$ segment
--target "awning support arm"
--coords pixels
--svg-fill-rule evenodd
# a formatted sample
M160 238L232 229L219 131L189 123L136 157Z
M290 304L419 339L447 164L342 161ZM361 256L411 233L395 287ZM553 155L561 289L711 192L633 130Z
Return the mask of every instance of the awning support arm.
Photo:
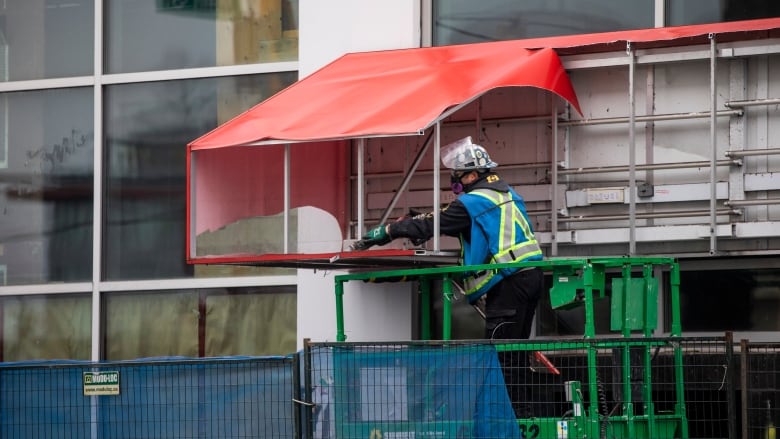
M434 223L433 246L434 253L440 252L440 197L441 193L440 188L440 160L441 126L441 122L437 120L434 130L433 173L433 213Z
M386 223L400 196L405 192L412 177L416 171L430 145L431 140L433 137L433 132L432 130L424 142L423 146L418 153L412 165L405 176L402 182L394 194L390 202L380 220L380 224ZM358 223L361 223L360 218Z
M284 145L284 209L283 222L283 253L289 253L289 225L290 203L290 185L291 177L290 179L291 157L290 144L288 143Z
M364 159L365 139L363 138L358 139L357 154L357 222L356 239L360 239L363 235L364 225L364 186L365 182L364 169Z

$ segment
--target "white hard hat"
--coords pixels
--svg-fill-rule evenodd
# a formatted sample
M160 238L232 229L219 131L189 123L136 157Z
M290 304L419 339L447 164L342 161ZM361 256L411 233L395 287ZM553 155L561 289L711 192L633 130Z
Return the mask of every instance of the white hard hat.
M446 145L441 149L441 157L443 165L452 170L470 170L494 168L499 165L492 161L484 147L473 143L471 137L469 136Z

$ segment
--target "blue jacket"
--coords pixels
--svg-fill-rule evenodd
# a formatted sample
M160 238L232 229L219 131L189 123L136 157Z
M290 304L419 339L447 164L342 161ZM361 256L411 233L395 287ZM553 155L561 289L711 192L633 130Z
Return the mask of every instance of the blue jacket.
M473 265L541 260L543 256L530 223L523 200L516 192L507 186L505 191L488 188L478 188L460 196L459 199L467 209L471 218L471 231L469 240L461 238L463 265ZM470 301L475 301L503 278L512 274L517 269L487 270L475 273L465 279L465 289Z
M486 173L464 193L442 210L440 216L440 230L442 234L460 238L462 263L466 265L475 265L498 262L529 261L542 259L542 253L535 239L531 225L526 212L523 199L514 191L496 173ZM433 236L433 216L429 212L388 224L390 235L394 238L405 237L422 243ZM469 301L474 302L500 280L511 274L515 270L504 270L500 273L494 273L483 283L474 278L466 283ZM501 223L501 218L511 215L513 221Z

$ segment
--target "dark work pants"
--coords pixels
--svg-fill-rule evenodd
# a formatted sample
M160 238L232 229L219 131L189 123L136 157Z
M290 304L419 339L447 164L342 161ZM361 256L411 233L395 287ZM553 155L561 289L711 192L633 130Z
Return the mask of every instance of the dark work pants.
M486 328L485 339L528 339L531 333L533 318L544 287L544 273L538 267L517 272L498 283L487 293L485 315L486 313ZM500 352L499 357L511 401L517 417L522 418L532 416L530 377L528 363L529 352L525 351Z

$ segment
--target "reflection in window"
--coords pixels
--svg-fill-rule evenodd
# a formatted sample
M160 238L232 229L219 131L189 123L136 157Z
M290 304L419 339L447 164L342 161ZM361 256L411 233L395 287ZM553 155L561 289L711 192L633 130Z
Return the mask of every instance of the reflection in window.
M0 298L0 319L2 323L2 348L0 362L57 359L89 360L91 353L91 296L85 295L31 296L7 297Z
M666 22L668 26L734 21L752 19L776 17L780 16L780 3L775 0L667 0L666 13Z
M514 1L510 0L489 0L476 2L471 0L433 0L433 44L437 46L481 42L613 31L654 27L654 0L636 0L628 2L621 0L562 0L554 2L535 0Z
M114 293L105 295L105 360L116 360L163 356L182 356L193 357L243 355L286 355L296 351L297 301L294 287L259 287L255 288L237 288L184 291L162 291L138 293Z
M104 277L113 280L186 277L192 275L192 268L185 263L186 144L225 121L272 95L296 80L296 72L263 75L118 85L106 88L106 152L104 156L107 163L105 199Z
M94 1L55 0L45 1L0 1L0 81L13 81L89 75L93 73Z
M298 59L298 0L265 0L261 1L203 0L180 1L176 0L109 0L106 5L107 72L116 73L247 64L266 62L292 61Z
M0 264L6 266L5 273L8 285L69 281L83 281L91 279L93 195L93 100L91 87L42 91L8 93L0 95L0 133L1 152L0 169Z

